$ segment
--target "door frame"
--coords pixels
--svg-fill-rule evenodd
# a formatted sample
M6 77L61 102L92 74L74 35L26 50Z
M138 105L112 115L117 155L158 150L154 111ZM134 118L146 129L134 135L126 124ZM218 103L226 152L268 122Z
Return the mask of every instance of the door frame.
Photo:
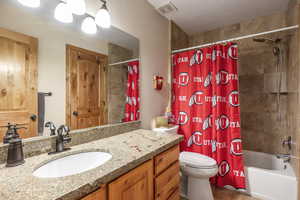
M71 67L69 59L70 59L70 51L73 50L85 53L90 55L97 56L99 60L100 69L99 71L100 73L99 78L100 76L99 96L100 110L102 114L102 118L100 114L100 120L104 124L99 124L102 125L107 124L108 120L108 116L107 99L108 95L107 94L107 72L108 56L103 54L92 51L78 47L68 44L66 44L66 125L71 127L71 111L72 113L71 105L72 101L71 96L71 78L70 80L71 74Z
M29 133L28 137L31 137L38 136L38 101L37 97L38 79L38 38L32 36L2 28L0 26L0 37L2 37L28 45L30 49L29 48L30 53L29 66L30 71L29 73L30 77L29 84L27 90L27 94L32 94L28 100L28 102L32 102L28 105L28 110L29 114L28 119L32 115L36 115L36 119L35 121L28 124L28 131L33 130L31 131L34 131Z

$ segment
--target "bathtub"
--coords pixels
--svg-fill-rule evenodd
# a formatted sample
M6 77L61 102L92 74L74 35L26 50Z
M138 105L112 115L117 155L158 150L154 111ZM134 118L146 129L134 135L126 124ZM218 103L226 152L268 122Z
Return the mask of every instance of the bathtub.
M275 155L250 151L244 151L244 155L245 169L247 189L246 190L247 193L252 196L264 200L297 200L297 180L294 173L293 169L289 163L283 163L283 160L277 159Z

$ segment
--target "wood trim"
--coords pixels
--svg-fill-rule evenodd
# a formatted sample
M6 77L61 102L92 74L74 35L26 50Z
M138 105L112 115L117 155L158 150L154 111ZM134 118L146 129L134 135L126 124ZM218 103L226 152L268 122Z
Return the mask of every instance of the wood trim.
M29 134L37 137L38 133L38 93L38 67L38 39L33 37L27 36L31 39L29 39L30 51L30 70L31 70L29 74L30 74L30 81L28 90L30 90L33 95L31 95L31 102L30 106L31 114L35 114L37 117L35 122L30 124L29 130L34 130L34 133Z
M28 44L32 47L37 50L38 44L38 39L34 37L13 31L6 29L0 27L0 37L2 37L9 38L9 39L23 43Z
M100 101L100 110L102 114L102 118L100 120L101 124L107 124L108 120L108 116L107 97L108 99L107 90L107 72L108 56L103 54L88 50L68 44L66 46L66 117L66 123L69 127L71 124L71 110L72 112L71 104L72 100L70 98L70 92L71 94L70 87L70 73L71 75L70 66L70 61L69 63L70 54L71 50L79 51L80 52L98 57L99 61L100 69L100 85L99 89Z
M67 49L71 49L82 52L88 54L92 55L97 56L102 59L107 59L107 55L99 53L89 50L74 46L75 45L66 44Z

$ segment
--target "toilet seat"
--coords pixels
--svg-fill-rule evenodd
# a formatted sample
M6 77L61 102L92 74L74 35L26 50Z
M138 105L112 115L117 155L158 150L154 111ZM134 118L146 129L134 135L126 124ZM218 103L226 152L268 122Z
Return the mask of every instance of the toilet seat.
M190 152L185 152L185 151L180 153L180 157L179 158L181 166L186 166L190 168L203 169L209 169L216 168L217 166L217 162L213 159L209 157L198 153Z

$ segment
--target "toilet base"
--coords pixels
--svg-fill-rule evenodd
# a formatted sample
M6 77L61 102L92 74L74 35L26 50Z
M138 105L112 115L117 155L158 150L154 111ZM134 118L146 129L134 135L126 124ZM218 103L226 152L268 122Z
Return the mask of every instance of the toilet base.
M195 178L189 176L188 179L188 195L189 200L214 200L209 179L205 179Z

